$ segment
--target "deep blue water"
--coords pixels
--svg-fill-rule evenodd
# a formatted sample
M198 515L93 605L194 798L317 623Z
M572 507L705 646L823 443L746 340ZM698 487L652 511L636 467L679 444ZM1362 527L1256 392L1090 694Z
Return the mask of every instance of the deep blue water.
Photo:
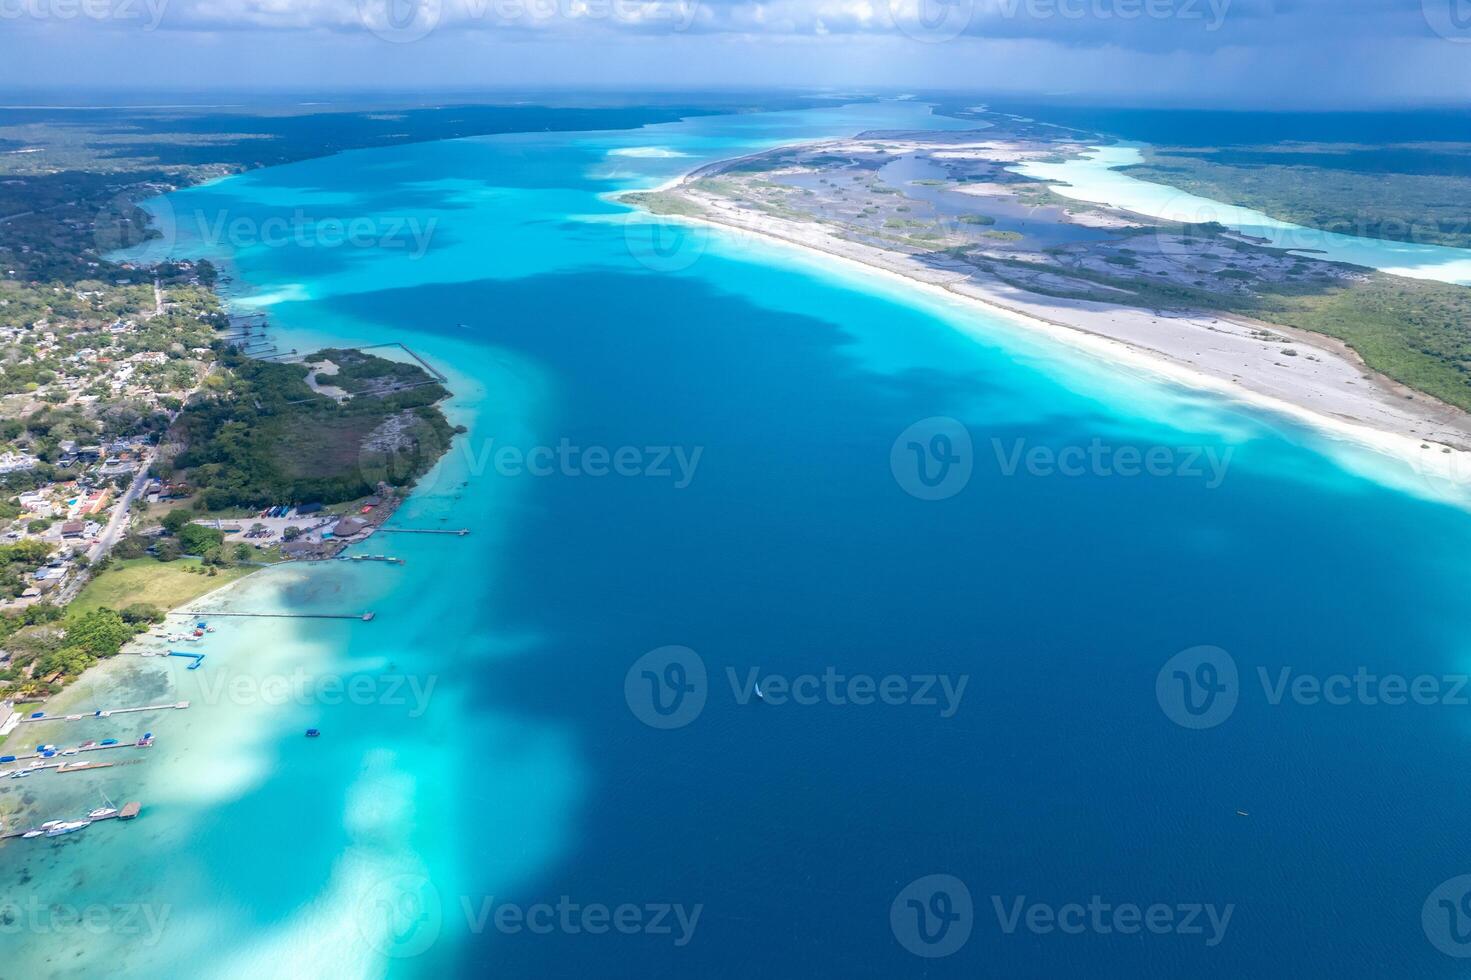
M1463 108L1405 108L1364 111L1279 111L1112 106L1002 99L985 101L993 109L1117 136L1128 140L1166 145L1229 147L1289 142L1315 142L1361 144L1412 142L1465 142L1471 139L1471 112Z
M1465 706L1268 703L1254 672L1452 674L1467 669L1471 516L1361 475L1319 438L1293 425L1109 368L863 273L828 272L785 249L655 225L597 197L777 139L944 124L913 105L706 118L628 133L536 134L406 146L264 170L171 197L175 217L221 208L256 220L301 206L340 218L405 213L439 222L422 259L383 249L231 248L240 302L265 302L287 343L404 341L450 372L455 417L471 429L399 520L476 528L470 539L394 539L402 570L320 569L323 594L371 593L380 618L364 630L310 626L276 640L300 657L436 673L440 690L424 718L315 708L325 754L304 751L295 719L267 737L271 775L237 795L173 809L237 834L171 838L171 861L128 878L130 894L193 895L157 948L126 953L129 970L271 968L287 974L678 977L1457 976L1466 972L1427 939L1421 907L1438 883L1469 870ZM992 902L1086 903L1095 894L1108 903L1232 905L1228 929L1214 947L1198 935L1005 933ZM737 703L724 672L753 668L783 674L949 675L968 684L953 716L926 705ZM702 910L692 938L471 930L460 908L495 903L677 903ZM1226 477L1006 474L991 441L1063 450L1099 439L1116 446L1233 453ZM556 446L699 448L700 462L686 488L660 477L514 476L487 462L492 446ZM1235 713L1206 731L1177 726L1156 697L1156 676L1174 654L1205 643L1229 651L1243 677ZM969 942L945 959L914 957L891 929L890 906L909 882L936 873L964 880L976 910ZM625 698L625 675L644 653L669 644L694 649L710 673L705 708L688 726L663 731L643 723ZM970 482L947 500L919 500L891 470L891 449L908 426L939 415L959 419L974 441ZM392 817L363 828L353 814L381 799Z
M1125 140L1179 148L1173 152L1231 166L1307 166L1369 174L1402 174L1471 177L1471 158L1454 144L1471 143L1471 113L1464 109L1425 108L1378 111L1265 111L1115 107L1053 103L1014 103L1008 100L990 104L995 109ZM1315 151L1271 152L1253 148L1294 143L1329 144Z

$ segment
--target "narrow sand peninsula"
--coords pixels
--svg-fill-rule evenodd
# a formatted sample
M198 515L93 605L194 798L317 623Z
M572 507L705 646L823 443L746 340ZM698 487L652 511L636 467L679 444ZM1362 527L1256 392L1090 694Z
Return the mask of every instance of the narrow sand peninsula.
M653 189L677 194L701 210L701 216L661 215L661 219L732 229L905 280L910 285L972 303L992 317L1000 317L1029 332L1043 334L1103 358L1196 389L1220 393L1315 426L1318 430L1408 462L1438 496L1471 490L1471 415L1402 385L1368 368L1353 350L1332 338L1275 324L1210 314L1185 314L1050 297L1026 292L957 264L953 270L910 255L840 238L827 225L785 219L743 208L692 186L708 166ZM1263 329L1287 339L1297 356L1284 354L1285 342L1263 341Z

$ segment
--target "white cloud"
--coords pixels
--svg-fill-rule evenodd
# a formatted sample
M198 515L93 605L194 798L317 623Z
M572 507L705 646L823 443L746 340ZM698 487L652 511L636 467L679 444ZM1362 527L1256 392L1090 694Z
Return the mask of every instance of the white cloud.
M166 30L224 32L244 30L360 32L396 40L417 40L432 34L466 31L512 36L519 34L585 36L590 32L665 33L723 33L804 36L890 35L925 40L944 40L958 36L1041 40L1081 47L1113 46L1136 50L1217 50L1234 45L1277 46L1337 39L1430 37L1429 8L1462 0L86 0L100 9L156 10L157 27ZM39 19L79 0L0 0L0 14L11 20Z
M0 86L115 85L164 87L313 89L516 88L599 85L609 87L779 86L941 89L1138 99L1187 103L1227 102L1279 107L1451 100L1471 85L1471 46L1435 37L1421 17L1418 3L1303 0L1232 0L1224 22L1211 32L1200 22L1039 16L1056 8L1002 7L1013 0L958 0L937 7L938 0L680 0L530 0L439 0L439 6L407 7L408 18L390 18L377 0L273 0L151 0L167 4L157 30L120 34L91 22L0 22ZM1207 11L1209 0L1172 0Z

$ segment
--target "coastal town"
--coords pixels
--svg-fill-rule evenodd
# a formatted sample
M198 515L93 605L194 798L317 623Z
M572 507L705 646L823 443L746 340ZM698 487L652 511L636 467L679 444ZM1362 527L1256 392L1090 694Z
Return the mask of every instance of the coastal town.
M112 249L147 242L154 233L136 201L176 185L149 180L99 181L66 174L80 200L2 218L0 241L0 699L8 705L42 701L144 632L157 629L170 609L252 571L283 562L331 559L376 532L392 515L409 487L446 449L453 432L436 405L447 396L440 374L405 348L393 358L354 349L296 356L263 342L264 318L228 317L217 292L219 274L208 260L120 260ZM246 448L236 437L242 427L265 436ZM185 182L209 176L203 171L184 175Z
M0 0L0 980L1375 980L1471 980L1471 731L1471 0L1016 0L501 2L462 0Z

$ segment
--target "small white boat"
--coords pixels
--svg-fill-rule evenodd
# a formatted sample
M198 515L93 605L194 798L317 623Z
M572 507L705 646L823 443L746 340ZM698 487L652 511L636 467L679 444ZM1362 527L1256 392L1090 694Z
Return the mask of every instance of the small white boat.
M88 817L91 820L95 820L116 815L118 810L113 802L106 795L100 788L99 795L103 805L89 812Z
M27 831L20 836L27 839L41 836L45 832L37 828Z
M77 831L89 826L90 821L84 820L79 820L75 821L68 821L58 822L53 826L46 830L44 836L49 837L59 836Z

